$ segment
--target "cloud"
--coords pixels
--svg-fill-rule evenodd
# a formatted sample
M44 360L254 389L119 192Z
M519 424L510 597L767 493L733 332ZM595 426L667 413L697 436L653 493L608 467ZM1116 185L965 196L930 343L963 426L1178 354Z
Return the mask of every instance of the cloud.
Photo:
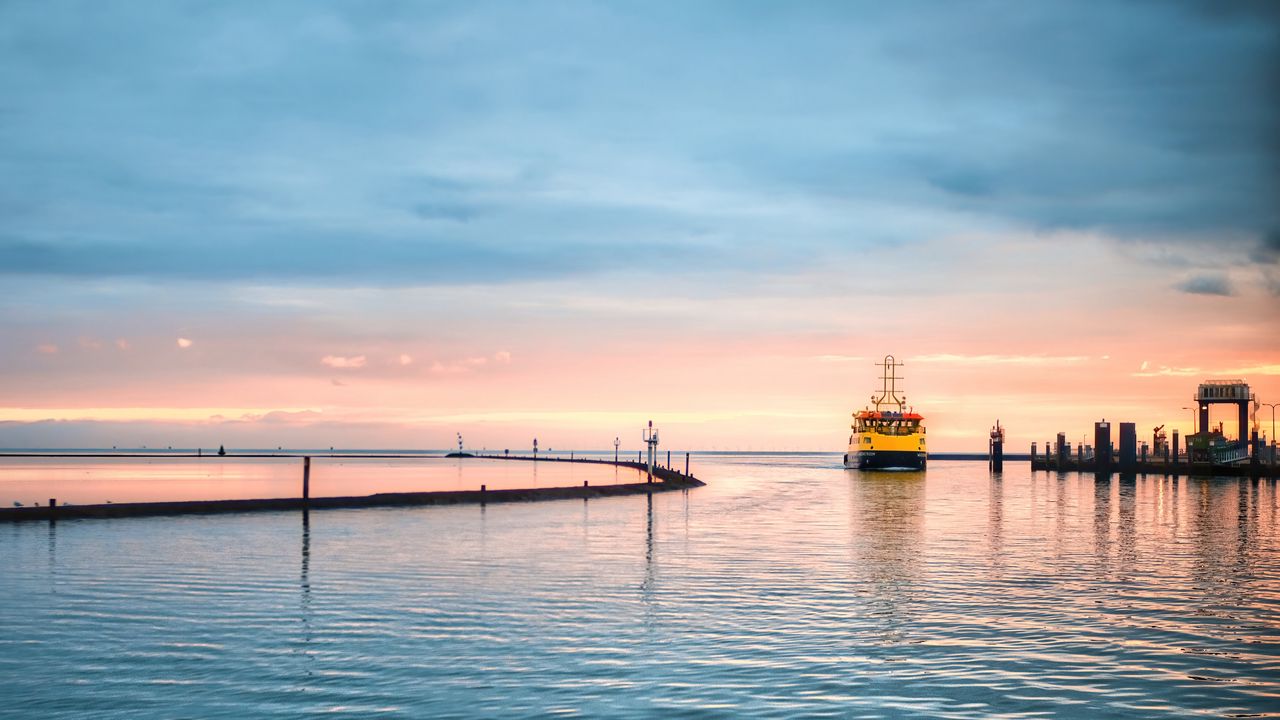
M1177 285L1177 289L1189 294L1221 296L1230 296L1234 294L1230 281L1226 275L1218 273L1201 273L1190 277Z
M430 367L430 371L435 374L456 374L469 373L484 367L489 363L489 358L482 356L472 356L461 360L448 362L434 361ZM495 362L501 362L496 359Z
M1176 367L1162 366L1158 369L1152 370L1147 369L1144 362L1143 370L1130 374L1134 377L1182 377L1199 376L1205 378L1213 378L1261 376L1271 376L1280 375L1280 364L1262 364L1214 369L1205 369L1197 367Z
M407 366L413 363L413 359L411 355L402 352L399 356L398 361L401 366Z
M92 16L51 14L32 4L4 4L0 23L26 42L0 45L7 102L0 193L6 200L0 274L366 285L494 284L595 275L662 257L667 269L772 272L815 257L919 239L915 216L992 227L1099 228L1118 235L1201 245L1204 231L1224 229L1242 249L1276 226L1272 141L1279 111L1272 75L1275 40L1250 12L1205 12L1198 3L1036 4L990 14L943 6L923 17L910 7L786 6L744 13L735 3L655 3L639 14L618 6L561 6L550 12L514 4L403 4L376 12L286 1L261 14L237 4L159 7L116 4ZM119 78L129 78L130 92L110 91Z
M287 411L276 410L260 415L247 415L242 418L244 420L268 423L287 424L310 423L323 420L324 416L322 412L313 410Z
M348 384L336 378L332 378L330 381L331 385L337 387L346 387Z
M1275 263L1280 262L1280 228L1273 228L1259 239L1258 244L1251 255L1251 257L1255 262L1264 263Z
M1217 374L1241 377L1247 377L1253 375L1262 375L1271 376L1280 375L1280 364L1276 364L1272 363L1239 367L1227 370L1221 371Z
M56 344L48 343L44 343L36 346L36 350L38 353L50 355L59 353L59 348Z
M115 343L116 348L122 351L126 351L130 349L130 343L126 339L122 338L115 339Z
M332 368L341 369L353 369L365 367L367 360L366 356L362 355L349 357L330 355L326 355L321 360L322 364Z
M979 366L1002 365L1029 365L1033 366L1050 365L1069 365L1081 363L1088 360L1089 356L1055 356L1033 355L1002 355L994 354L978 355L932 354L910 358L912 362Z
M509 351L498 351L493 356L496 363L505 365L510 364L512 356Z
M190 348L194 344L192 340L184 337L179 337L176 341L177 346L181 349L186 349Z
M1186 377L1206 374L1199 367L1175 367L1163 366L1153 370L1148 368L1145 362L1143 368L1136 372L1130 374L1134 377Z

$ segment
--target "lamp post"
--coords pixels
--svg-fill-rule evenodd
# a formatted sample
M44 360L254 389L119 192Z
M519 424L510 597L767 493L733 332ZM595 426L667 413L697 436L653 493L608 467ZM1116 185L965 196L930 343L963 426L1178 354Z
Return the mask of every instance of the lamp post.
M1191 407L1182 407L1183 410L1190 410L1192 414L1192 433L1187 436L1184 440L1186 444L1188 462L1191 462L1191 443L1190 438L1196 431L1196 414L1197 408ZM1175 460L1179 449L1174 448Z
M1276 423L1275 414L1276 408L1280 403L1257 403L1258 406L1269 406L1271 410L1272 432L1271 437L1272 451L1273 459L1275 454L1276 440Z

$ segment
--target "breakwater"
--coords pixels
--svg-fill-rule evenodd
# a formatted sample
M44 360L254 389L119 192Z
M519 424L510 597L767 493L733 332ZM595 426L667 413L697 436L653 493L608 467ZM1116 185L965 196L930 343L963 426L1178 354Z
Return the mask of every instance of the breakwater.
M145 516L340 509L493 503L602 498L691 489L706 484L690 475L660 466L653 467L652 479L642 482L592 486L585 480L582 486L491 490L482 484L477 490L378 493L369 495L333 497L308 497L309 462L304 461L302 476L302 494L298 497L247 499L59 505L53 497L47 506L0 508L0 522L39 520L137 517ZM648 467L639 462L589 459L537 458L535 462L563 462L603 464L643 471ZM486 455L486 459L534 460L534 458Z

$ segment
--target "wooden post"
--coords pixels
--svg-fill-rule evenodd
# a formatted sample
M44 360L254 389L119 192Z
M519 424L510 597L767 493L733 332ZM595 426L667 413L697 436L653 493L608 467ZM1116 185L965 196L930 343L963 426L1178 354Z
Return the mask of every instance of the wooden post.
M302 498L305 503L309 502L309 483L311 459L310 455L304 458L302 492Z
M686 452L685 475L687 478L689 475L689 463L690 453Z
M583 482L583 487L586 488L588 487L588 482L589 481L585 480Z
M55 518L57 506L57 498L49 498L49 515L51 521Z
M670 469L671 467L671 452L672 451L668 450L667 455L667 468Z

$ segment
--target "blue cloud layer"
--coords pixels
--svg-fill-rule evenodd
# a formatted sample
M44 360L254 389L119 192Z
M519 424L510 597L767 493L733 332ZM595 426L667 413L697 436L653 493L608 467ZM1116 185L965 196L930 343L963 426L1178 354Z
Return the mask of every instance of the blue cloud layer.
M0 273L417 284L550 278L646 263L656 247L673 267L766 270L875 243L909 243L929 234L988 227L1097 228L1120 237L1258 242L1277 233L1280 25L1274 5L1199 3L993 3L888 7L881 4L545 4L85 3L5 3L0 14Z

